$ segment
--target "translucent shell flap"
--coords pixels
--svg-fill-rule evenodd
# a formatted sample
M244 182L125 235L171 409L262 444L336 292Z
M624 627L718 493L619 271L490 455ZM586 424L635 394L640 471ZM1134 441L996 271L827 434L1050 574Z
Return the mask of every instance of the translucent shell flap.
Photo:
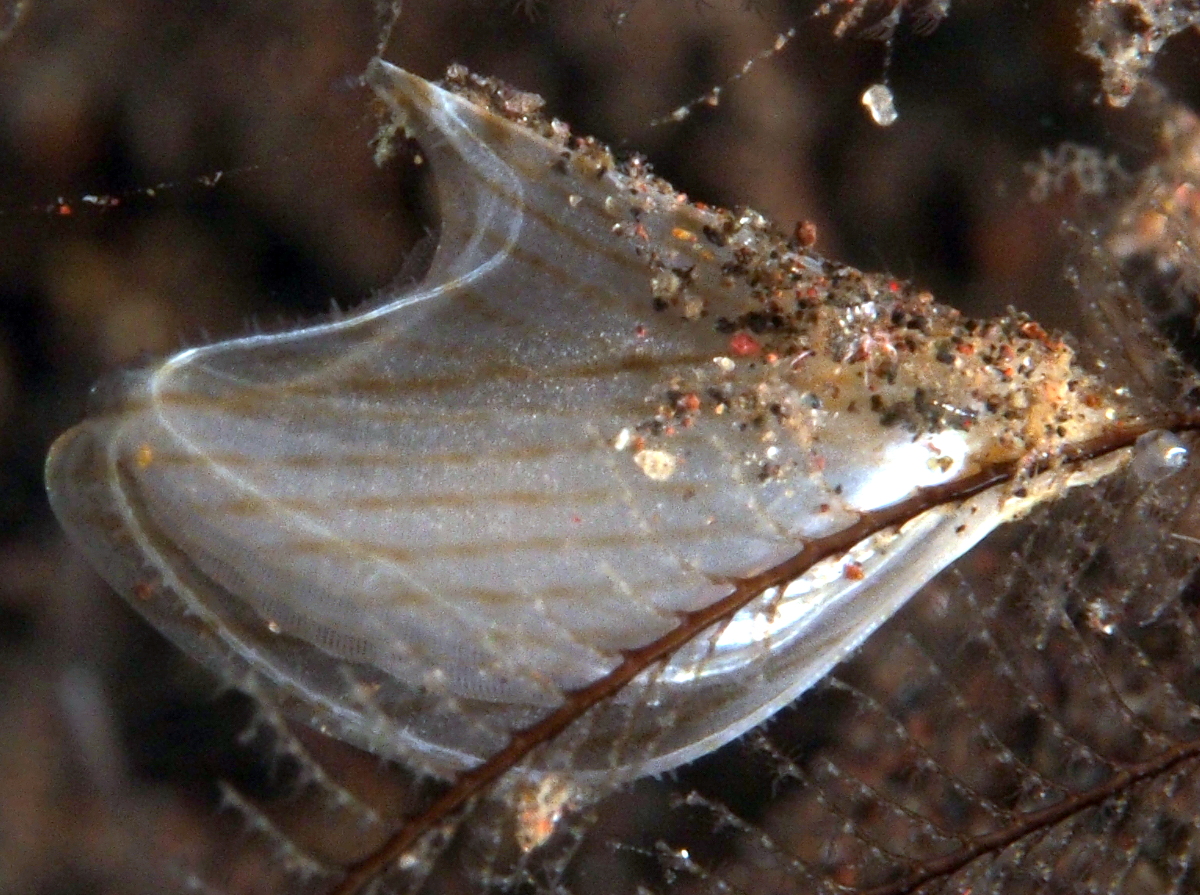
M59 439L47 464L54 511L111 583L155 624L208 664L277 693L298 716L368 748L442 773L479 763L563 696L613 669L625 651L663 636L687 613L731 593L733 580L766 570L869 512L997 461L1093 434L1111 412L1107 397L1072 365L1069 349L1026 320L968 323L909 286L828 263L776 233L761 217L693 206L636 161L619 166L606 150L537 115L537 99L457 70L441 88L376 59L367 80L431 163L441 213L437 250L425 279L353 316L287 333L251 336L182 352L117 384L107 408ZM763 597L567 732L567 748L542 758L543 766L622 777L665 770L728 741L811 685L939 570L997 525L1051 493L1109 470L1103 464L1073 478L1049 476L1016 498L1000 490L929 512Z

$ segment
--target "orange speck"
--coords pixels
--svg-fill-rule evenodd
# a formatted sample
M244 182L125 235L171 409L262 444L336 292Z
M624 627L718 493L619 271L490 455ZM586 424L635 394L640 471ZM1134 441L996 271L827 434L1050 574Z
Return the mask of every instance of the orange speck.
M731 355L742 357L751 356L757 354L761 350L761 346L757 340L752 336L743 332L733 334L729 341L729 351Z
M695 393L688 393L679 398L679 407L686 411L693 412L699 409L701 405L701 398Z
M634 333L637 338L645 338L648 334L648 330L646 326L642 324L640 324L635 327Z
M134 459L135 463L140 470L148 468L154 460L154 453L152 448L148 443L143 443L137 449Z
M57 214L61 216L68 216L72 214L72 209L69 204L63 203L58 206L56 210Z
M965 356L973 356L975 353L975 346L969 343L964 343L959 345L958 345L956 350L961 354Z
M677 227L672 229L672 234L675 238L683 241L694 242L697 240L696 234L684 228Z
M796 224L794 235L796 242L803 247L810 247L816 243L818 236L817 226L812 221L801 221Z
M1027 338L1041 340L1046 339L1047 333L1040 325L1032 321L1023 323L1020 327L1021 334Z
M901 285L897 280L893 280L889 282L888 287L889 291L893 293L897 293L901 290Z
M860 581L864 579L865 573L861 564L854 562L849 562L844 566L843 574L846 579L853 581Z
M152 598L154 589L152 583L145 581L137 581L133 587L133 596L138 600L144 602Z

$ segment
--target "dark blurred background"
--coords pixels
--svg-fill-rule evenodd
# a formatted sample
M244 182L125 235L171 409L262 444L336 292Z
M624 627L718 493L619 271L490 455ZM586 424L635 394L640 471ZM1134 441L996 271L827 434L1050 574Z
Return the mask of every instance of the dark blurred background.
M430 219L417 177L400 162L380 171L372 163L373 107L357 80L379 39L381 18L370 0L228 0L203 3L144 0L3 0L0 15L16 22L0 49L0 893L182 891L187 866L231 891L269 891L255 853L241 849L242 819L220 808L218 780L268 798L279 785L277 767L240 736L253 710L172 649L108 591L59 532L44 499L41 464L52 439L84 414L89 386L108 372L184 347L352 307L388 284ZM815 221L820 252L857 265L908 277L973 313L995 313L1012 304L1065 328L1073 313L1061 303L1064 201L1030 202L1026 166L1064 140L1098 146L1136 167L1153 149L1145 126L1099 101L1096 69L1076 52L1079 3L958 0L934 34L918 37L902 19L888 76L901 117L889 130L871 123L857 97L883 76L884 44L854 35L835 40L832 19L811 19L814 4L733 0L549 0L516 10L510 0L408 0L391 36L387 57L431 79L454 61L544 95L549 113L626 151L639 150L677 187L708 203L751 206L784 224ZM1177 96L1197 103L1200 41L1186 34L1168 44L1157 70ZM791 26L796 40L682 123L650 124L726 80ZM868 25L887 9L881 2L868 9Z

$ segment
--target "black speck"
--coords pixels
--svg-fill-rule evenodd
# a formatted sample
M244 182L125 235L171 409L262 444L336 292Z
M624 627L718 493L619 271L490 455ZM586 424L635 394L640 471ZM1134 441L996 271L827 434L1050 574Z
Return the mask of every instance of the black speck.
M756 334L760 334L766 331L771 325L771 319L769 315L761 312L750 312L744 316L746 327Z
M781 472L781 468L778 464L768 462L761 465L758 475L759 482L765 482L778 477Z

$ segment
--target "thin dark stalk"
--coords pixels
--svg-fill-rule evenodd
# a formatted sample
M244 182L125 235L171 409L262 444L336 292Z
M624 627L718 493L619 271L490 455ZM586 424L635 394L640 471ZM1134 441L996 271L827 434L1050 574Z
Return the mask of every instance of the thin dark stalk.
M1161 428L1176 432L1200 430L1200 414L1180 414L1152 421L1120 425L1089 441L1062 447L1051 455L1026 457L995 464L964 478L920 490L915 496L885 509L865 514L854 524L833 535L807 543L793 557L757 575L733 581L733 593L702 609L680 615L680 623L664 636L640 648L625 651L615 669L586 687L566 693L562 704L539 721L513 734L508 744L478 766L462 773L427 808L405 821L378 849L351 867L329 895L357 895L428 832L519 763L537 747L554 739L588 710L612 697L649 667L666 659L709 627L729 619L766 590L790 583L820 561L844 552L867 537L903 523L932 508L965 500L1014 479L1090 461L1129 447L1144 433ZM979 840L975 845L929 866L917 882L909 881L871 893L877 895L907 892L929 878L955 869L992 848L999 848L1038 825L1030 821ZM1051 821L1055 811L1071 813L1088 805L1089 792L1043 812ZM1175 757L1167 766L1190 756L1195 751ZM1121 773L1128 775L1141 773L1135 769ZM1157 765L1142 776L1160 769Z

